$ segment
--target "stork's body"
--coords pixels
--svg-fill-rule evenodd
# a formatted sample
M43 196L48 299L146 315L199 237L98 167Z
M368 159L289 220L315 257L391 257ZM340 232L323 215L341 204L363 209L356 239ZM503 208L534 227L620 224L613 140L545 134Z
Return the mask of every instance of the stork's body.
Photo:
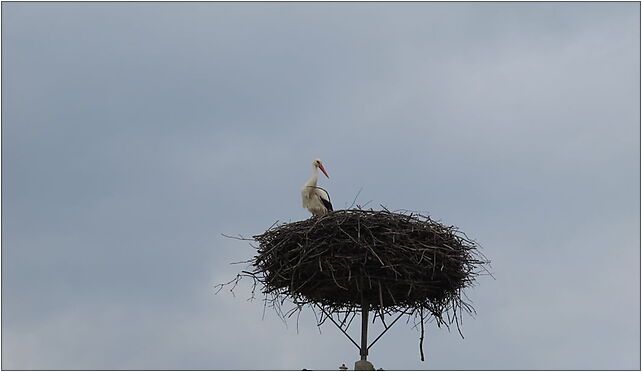
M329 195L324 189L317 187L318 173L319 168L329 179L329 177L319 159L315 159L312 164L313 166L313 175L306 183L301 191L302 197L303 207L307 209L315 216L321 216L333 210Z

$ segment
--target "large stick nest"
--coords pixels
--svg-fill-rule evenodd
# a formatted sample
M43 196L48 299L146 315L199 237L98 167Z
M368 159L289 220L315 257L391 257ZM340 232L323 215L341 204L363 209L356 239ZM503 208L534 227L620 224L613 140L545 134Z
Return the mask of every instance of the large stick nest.
M441 323L445 311L466 309L469 313L472 309L462 298L461 289L471 285L487 261L478 253L476 243L452 226L445 226L421 214L353 209L335 211L323 216L272 227L262 234L253 237L258 244L258 253L251 262L254 268L253 272L246 272L262 285L263 292L272 295L273 299L288 297L298 305L306 304L317 305L329 313L350 312L360 308L364 303L368 309L381 313L403 312L410 314L422 313L422 323L425 309Z

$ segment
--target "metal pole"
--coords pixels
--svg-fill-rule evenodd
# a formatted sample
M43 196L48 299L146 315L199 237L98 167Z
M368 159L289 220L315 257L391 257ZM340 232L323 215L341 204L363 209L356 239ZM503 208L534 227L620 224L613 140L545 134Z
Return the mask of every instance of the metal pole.
M362 317L361 342L360 353L362 361L366 361L368 353L367 335L368 321L368 304L364 301L362 295Z
M362 330L361 335L360 360L355 363L355 370L360 371L374 371L375 369L373 365L367 360L368 350L367 336L368 322L368 318L369 306L367 302L364 297L363 290L363 286L361 286L362 290L361 296Z

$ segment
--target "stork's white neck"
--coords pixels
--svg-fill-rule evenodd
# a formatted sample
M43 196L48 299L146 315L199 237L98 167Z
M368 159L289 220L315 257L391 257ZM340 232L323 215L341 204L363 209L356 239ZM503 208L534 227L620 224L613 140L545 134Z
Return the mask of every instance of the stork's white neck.
M307 186L316 187L318 178L318 167L314 165L313 166L313 174L311 178L308 181L305 186Z

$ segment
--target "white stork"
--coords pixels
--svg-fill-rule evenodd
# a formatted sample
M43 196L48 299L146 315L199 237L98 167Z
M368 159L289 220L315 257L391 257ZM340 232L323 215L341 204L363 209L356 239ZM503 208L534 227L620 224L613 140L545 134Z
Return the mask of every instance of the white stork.
M328 179L329 177L320 159L316 159L312 162L313 170L313 175L306 183L301 191L302 197L303 207L307 209L315 216L321 216L333 210L329 195L324 189L317 187L318 171L319 168Z

